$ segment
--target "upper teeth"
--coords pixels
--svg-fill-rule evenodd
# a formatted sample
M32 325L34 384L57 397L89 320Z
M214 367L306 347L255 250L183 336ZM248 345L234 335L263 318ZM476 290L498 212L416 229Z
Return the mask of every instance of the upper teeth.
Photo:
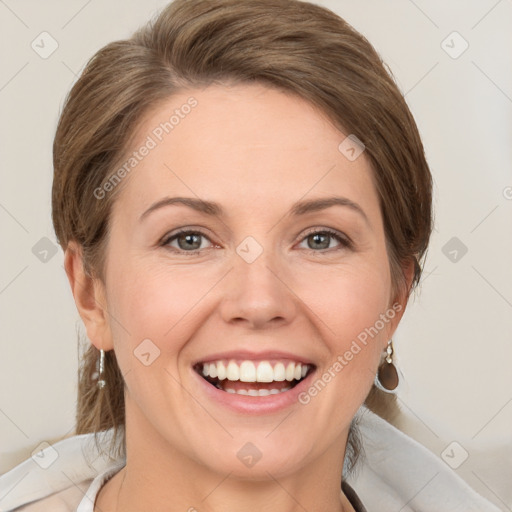
M231 381L256 382L291 381L295 379L299 380L306 375L310 365L293 362L286 363L278 362L272 367L269 361L260 361L256 366L254 362L249 360L245 360L238 364L235 360L231 360L226 364L222 361L203 363L203 367L202 372L205 377L216 377L220 380L227 379Z

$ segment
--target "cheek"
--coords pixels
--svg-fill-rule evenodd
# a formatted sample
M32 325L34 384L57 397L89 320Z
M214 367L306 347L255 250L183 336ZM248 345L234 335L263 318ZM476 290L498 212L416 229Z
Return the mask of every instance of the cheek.
M306 298L305 302L312 308L331 333L330 338L344 340L348 337L355 337L366 328L373 326L381 313L385 312L389 306L390 278L389 273L385 267L379 266L363 265L365 266L350 266L340 269L332 269L327 272L313 274L303 273L301 278L303 282L300 286L303 291L302 296Z
M199 283L191 282L189 275L185 276L178 272L162 272L153 265L139 264L132 260L131 264L125 262L110 274L109 310L111 314L111 327L116 357L129 394L136 403L150 415L156 410L164 408L179 408L180 404L174 393L168 393L169 388L175 390L176 381L172 378L179 375L179 353L193 334L189 320L193 318L194 306L204 294Z
M349 265L317 274L315 281L311 280L314 275L306 273L302 275L302 297L315 313L317 320L315 326L320 333L328 353L311 384L299 397L299 402L307 407L311 407L316 421L330 425L330 431L334 436L338 425L347 425L347 418L352 418L370 391L386 340L391 322L395 315L394 309L389 308L390 275L386 265L376 260L370 263L363 263L359 260L357 264ZM311 286L310 282L315 282L315 287Z
M337 361L337 375L344 376L336 381L349 389L366 388L371 384L391 327L391 322L395 312L390 307L389 300L391 281L388 267L376 260L372 263L349 266L313 274L306 271L302 275L299 287L302 291L300 295L318 318L316 324L329 353L329 358L326 364L328 368ZM310 286L313 281L316 286Z
M205 268L201 270L189 268L170 268L158 261L144 262L133 258L130 262L126 261L110 273L109 308L111 315L111 325L116 351L128 366L129 361L128 356L133 353L137 356L138 347L145 340L150 340L157 348L161 355L170 355L177 354L193 334L193 330L197 328L197 315L201 313L202 301L212 287L219 279L218 270ZM151 344L145 341L146 345L151 348Z

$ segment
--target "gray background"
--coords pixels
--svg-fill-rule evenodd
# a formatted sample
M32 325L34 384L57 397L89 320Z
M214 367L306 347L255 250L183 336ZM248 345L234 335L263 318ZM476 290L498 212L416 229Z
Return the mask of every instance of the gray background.
M417 120L435 180L436 229L432 239L420 292L411 302L395 339L398 361L406 380L398 398L404 412L403 429L449 463L469 484L506 511L512 508L512 371L512 129L512 1L328 0L317 2L336 11L370 40L391 68ZM51 146L58 116L65 95L86 62L103 44L125 37L167 3L163 1L0 0L1 67L0 71L1 147L0 215L1 237L0 296L1 347L0 368L0 473L29 456L42 441L51 442L73 430L76 390L78 317L62 266L62 251L56 247L50 219L50 194L52 177Z

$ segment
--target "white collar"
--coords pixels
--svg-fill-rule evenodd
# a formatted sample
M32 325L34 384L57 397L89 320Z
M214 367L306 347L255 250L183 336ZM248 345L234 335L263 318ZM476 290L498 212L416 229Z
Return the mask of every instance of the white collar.
M363 453L354 473L346 479L355 490L368 511L433 512L500 512L498 508L476 492L463 480L438 456L363 406L356 416L363 441Z

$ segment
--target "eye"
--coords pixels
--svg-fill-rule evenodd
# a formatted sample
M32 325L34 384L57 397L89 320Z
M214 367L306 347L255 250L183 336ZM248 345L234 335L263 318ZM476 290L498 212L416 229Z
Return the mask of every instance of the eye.
M190 255L197 254L213 245L209 237L200 231L183 229L164 238L161 243L162 246L171 248L174 251L180 253L186 253ZM301 243L307 240L308 246L306 249L315 252L330 252L330 250L338 250L346 248L352 248L352 242L343 234L334 230L323 228L325 229L315 229L307 232ZM338 242L338 247L332 247L330 243L334 240ZM203 245L203 241L208 241L210 244Z
M194 254L199 252L205 248L202 244L200 239L205 239L211 242L205 234L199 231L187 230L182 230L165 238L162 242L162 246L167 246L178 251L186 252L190 254ZM177 246L172 244L175 242Z
M331 246L331 242L334 238L339 244L337 249L349 248L353 247L351 241L345 236L335 230L325 229L319 230L318 229L308 232L302 241L307 241L308 245L307 249L317 252L325 251L333 248Z

